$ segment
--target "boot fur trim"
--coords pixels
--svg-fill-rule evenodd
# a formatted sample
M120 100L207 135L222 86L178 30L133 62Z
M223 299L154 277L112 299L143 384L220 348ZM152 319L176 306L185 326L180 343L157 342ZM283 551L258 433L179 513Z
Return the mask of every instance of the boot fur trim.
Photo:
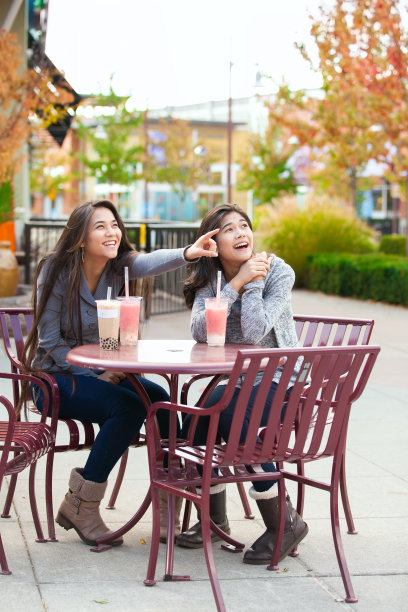
M216 494L220 493L226 489L226 484L224 483L219 483L221 484L213 485L210 488L210 495ZM201 487L196 487L197 491L197 493L201 495Z
M254 487L252 485L249 491L249 495L252 499L257 500L267 499L271 499L278 496L278 488L275 484L271 488L265 491L256 491Z
M71 472L69 483L69 488L72 493L84 501L94 502L98 502L103 499L107 486L107 480L103 484L85 480L82 475L82 468L74 468Z

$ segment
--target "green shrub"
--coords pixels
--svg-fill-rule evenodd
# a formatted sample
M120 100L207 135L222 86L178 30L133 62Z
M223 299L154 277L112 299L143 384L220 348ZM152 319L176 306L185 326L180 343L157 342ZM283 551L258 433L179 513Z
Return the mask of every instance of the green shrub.
M274 253L285 260L296 271L296 286L305 286L307 273L307 256L313 254L331 252L360 253L373 252L376 248L373 230L366 224L356 218L354 214L350 211L327 201L311 203L301 210L295 205L285 203L267 211L257 215L256 222L257 235L262 239L262 248Z
M308 270L308 276L307 285L310 289L318 291L363 299L369 299L408 306L408 259L392 255L378 254L366 254L360 255L323 253L309 256L307 260Z
M400 256L406 256L406 240L405 236L399 235L382 235L380 241L379 250L386 254L392 254Z

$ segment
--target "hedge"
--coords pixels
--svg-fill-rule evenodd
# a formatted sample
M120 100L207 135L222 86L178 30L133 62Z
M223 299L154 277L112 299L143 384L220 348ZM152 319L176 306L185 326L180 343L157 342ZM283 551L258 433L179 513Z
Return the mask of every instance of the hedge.
M402 235L382 235L380 241L379 250L383 253L388 254L392 254L404 257L406 253L406 237Z
M326 253L313 255L309 255L307 259L308 271L306 285L310 289L327 293L404 305L408 307L408 258L379 254L365 254L357 255L344 253L340 254Z

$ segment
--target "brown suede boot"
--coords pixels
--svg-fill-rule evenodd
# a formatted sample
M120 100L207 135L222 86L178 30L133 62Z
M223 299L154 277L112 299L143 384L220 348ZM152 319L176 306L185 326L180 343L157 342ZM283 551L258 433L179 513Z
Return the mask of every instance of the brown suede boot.
M159 491L160 509L160 542L166 543L167 539L167 534L168 504L167 502L168 498L167 494L164 490L160 489ZM183 498L177 496L175 499L175 536L179 535L181 531L180 516L183 500Z
M210 501L210 517L225 533L230 534L230 529L227 516L226 515L226 492L225 485L216 485L211 488ZM203 548L203 543L200 519L193 527L176 537L176 544L182 547L193 548ZM213 543L223 539L211 531L211 539Z
M66 530L74 528L80 537L87 545L96 546L97 544L96 540L101 537L107 535L111 532L105 524L102 519L99 511L100 503L104 496L108 482L100 483L85 480L82 476L82 468L74 468L71 472L69 483L69 491L66 493L65 498L60 507L55 521ZM123 542L123 537L108 543L113 546L120 546Z
M268 565L271 561L274 548L274 540L279 521L279 497L257 498L257 493L252 487L249 495L255 499L266 527L266 531L260 536L244 554L243 562L250 564ZM286 512L283 537L279 561L283 560L300 542L308 534L308 527L307 525L293 507L288 494L286 497Z

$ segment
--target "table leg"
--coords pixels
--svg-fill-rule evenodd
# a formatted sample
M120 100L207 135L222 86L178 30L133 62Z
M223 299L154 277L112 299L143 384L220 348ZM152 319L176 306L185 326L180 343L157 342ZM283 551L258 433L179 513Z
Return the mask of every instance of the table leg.
M132 518L124 525L115 531L106 536L97 539L97 546L90 549L93 552L102 552L111 548L109 542L114 540L122 536L135 526L143 516L149 507L151 502L151 487L149 487L147 494L144 500L138 510Z
M91 552L102 552L111 548L109 542L110 542L124 535L140 521L150 505L151 501L151 486L149 489L144 500L139 508L132 518L121 527L108 535L97 539L97 546L91 548ZM131 373L127 373L128 378L135 388L142 400L147 411L151 404L149 396L136 376ZM172 374L169 380L166 375L169 384L171 401L177 401L178 389L178 374ZM170 427L174 426L171 420Z

